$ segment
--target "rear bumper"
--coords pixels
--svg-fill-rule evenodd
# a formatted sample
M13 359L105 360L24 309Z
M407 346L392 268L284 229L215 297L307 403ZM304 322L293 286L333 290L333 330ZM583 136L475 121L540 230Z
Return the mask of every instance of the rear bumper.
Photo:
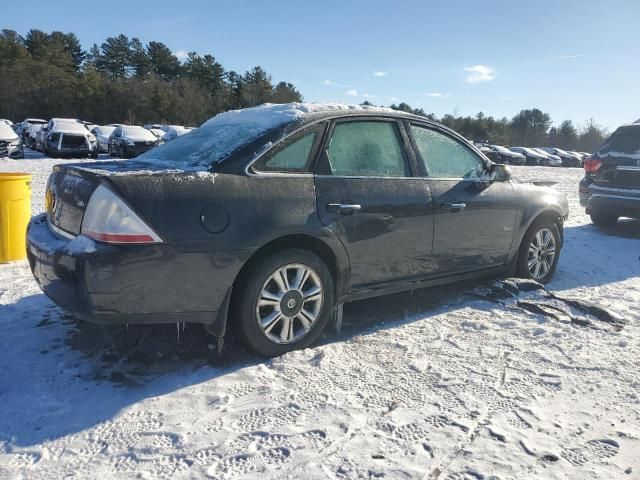
M579 189L580 204L586 209L586 213L608 213L631 218L640 219L640 189L630 189L601 187L588 182L584 179L580 182Z
M96 323L121 324L129 323L144 324L183 322L214 323L242 263L242 252L219 254L206 252L182 253L167 245L108 245L97 242L90 249L78 250L70 239L60 236L49 228L45 215L39 215L31 220L27 232L27 254L32 273L44 293L63 309L84 320Z

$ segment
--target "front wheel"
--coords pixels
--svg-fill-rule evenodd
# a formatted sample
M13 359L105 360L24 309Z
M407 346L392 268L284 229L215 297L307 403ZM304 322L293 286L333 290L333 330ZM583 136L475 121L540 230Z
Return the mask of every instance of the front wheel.
M293 350L305 348L312 344L321 334L327 323L334 305L334 283L328 267L318 256L311 252L299 249L290 249L262 259L256 264L240 283L238 293L234 297L232 308L232 320L241 337L250 348L263 356L277 356Z
M555 272L559 260L561 244L561 238L558 227L555 223L548 221L540 221L534 223L526 233L521 244L517 265L517 270L520 277L532 279L543 284L551 280Z

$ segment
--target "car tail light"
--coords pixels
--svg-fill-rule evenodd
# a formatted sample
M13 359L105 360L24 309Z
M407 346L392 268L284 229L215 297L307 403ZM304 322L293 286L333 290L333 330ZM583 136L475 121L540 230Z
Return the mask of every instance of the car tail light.
M602 162L601 160L590 157L584 159L583 163L584 169L586 173L596 173L602 166Z
M162 243L162 239L117 195L107 187L100 184L92 194L85 210L81 228L81 234L101 242L116 244L145 244Z

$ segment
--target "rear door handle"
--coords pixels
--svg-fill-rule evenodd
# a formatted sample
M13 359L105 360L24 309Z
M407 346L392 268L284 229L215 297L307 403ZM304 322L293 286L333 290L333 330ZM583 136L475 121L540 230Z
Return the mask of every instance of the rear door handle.
M341 214L351 214L357 211L361 210L361 205L355 204L328 204L326 209L330 212L337 212Z
M444 209L450 210L453 212L458 212L464 209L467 205L466 203L458 202L447 202L445 203L441 203L441 207Z

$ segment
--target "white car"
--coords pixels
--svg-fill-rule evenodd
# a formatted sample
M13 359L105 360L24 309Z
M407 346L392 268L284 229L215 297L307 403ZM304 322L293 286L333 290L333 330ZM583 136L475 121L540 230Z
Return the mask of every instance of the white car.
M36 149L37 142L38 136L45 124L33 123L35 124L30 124L27 130L24 143L31 149Z
M23 144L20 138L10 125L4 122L0 122L0 158L4 157L17 158L24 158Z
M162 137L162 141L166 143L167 142L175 139L181 136L190 132L191 130L190 128L186 128L182 126L178 126L172 125L174 126L169 126L165 133Z
M90 157L97 158L98 152L96 137L81 123L74 119L60 118L55 118L50 120L46 127L43 128L40 134L40 146L47 156L58 157L66 156L71 157Z
M98 126L93 128L92 131L96 138L98 147L98 151L104 153L108 152L109 148L109 141L110 137L113 132L117 127L113 125L105 125L103 126Z
M0 119L0 122L3 122L12 127L14 126L14 124L11 120L7 119Z

